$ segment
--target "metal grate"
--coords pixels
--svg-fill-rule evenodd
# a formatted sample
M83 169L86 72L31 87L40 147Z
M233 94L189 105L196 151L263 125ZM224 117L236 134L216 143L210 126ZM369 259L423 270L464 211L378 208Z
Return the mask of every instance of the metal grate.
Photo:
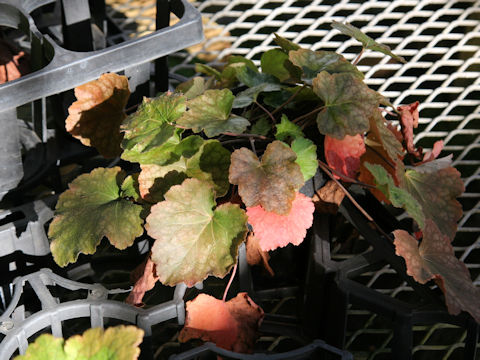
M331 20L350 22L380 42L390 46L395 52L409 60L405 66L392 61L387 57L375 52L366 52L358 66L365 74L365 82L392 100L394 106L420 100L420 120L415 142L426 149L435 141L443 138L445 145L442 155L453 153L455 167L461 171L467 189L460 199L464 212L454 244L456 253L468 266L475 284L480 285L480 10L480 1L468 0L396 0L392 1L334 0L206 0L192 2L204 15L204 26L207 32L213 33L201 47L180 52L170 56L171 71L186 76L194 75L194 62L211 60L212 64L230 54L247 56L259 65L260 54L274 46L273 32L312 49L333 50L343 54L350 61L360 52L359 43L330 29ZM389 344L392 334L385 323L375 315L357 308L351 308L349 315L350 334L346 346L359 359L389 359ZM439 324L430 327L420 326L414 327L414 359L430 359L434 356L446 359L461 358L465 335L464 330L451 325ZM400 281L394 281L394 271L386 267L376 272L363 274L365 284L393 297L403 297L412 290ZM124 1L120 4L125 8L131 3L138 7L138 0ZM134 20L137 13L131 11ZM141 18L145 13L137 12ZM143 27L138 32L143 34Z

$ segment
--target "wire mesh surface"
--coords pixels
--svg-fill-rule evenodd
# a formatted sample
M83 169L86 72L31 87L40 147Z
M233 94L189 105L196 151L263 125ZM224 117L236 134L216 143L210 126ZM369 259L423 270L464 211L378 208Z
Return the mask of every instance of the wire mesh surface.
M420 101L420 119L415 140L417 145L428 148L437 140L443 139L445 145L442 155L453 154L454 166L461 171L466 190L460 199L464 212L454 244L456 255L467 264L476 285L480 285L480 31L480 1L466 0L396 0L392 1L332 0L207 0L192 2L203 14L207 40L199 47L170 55L171 71L187 76L195 75L193 64L199 61L215 62L231 54L245 56L259 64L260 54L274 46L273 32L311 49L333 50L342 54L349 60L353 60L361 49L359 43L330 28L332 20L350 22L378 41L389 46L409 62L405 65L397 63L380 53L366 52L359 63L359 69L365 73L365 82L388 98L396 105ZM352 307L349 313L349 336L346 347L359 359L387 359L392 333L388 325L374 314ZM414 331L414 358L461 358L465 334L464 330L448 324L437 324L433 326L415 326ZM115 16L133 36L153 30L154 22L145 27L145 15L153 16L151 0L110 0L110 14L128 13L128 20ZM369 287L398 298L412 290L396 278L394 271L387 266L375 272L363 274L364 281ZM137 30L131 26L138 19L141 26Z

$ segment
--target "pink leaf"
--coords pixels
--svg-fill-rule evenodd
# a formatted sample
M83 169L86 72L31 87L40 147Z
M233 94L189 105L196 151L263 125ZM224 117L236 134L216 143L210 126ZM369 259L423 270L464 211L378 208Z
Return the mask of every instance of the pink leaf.
M290 213L286 215L280 215L274 212L266 212L260 205L253 207L247 208L248 221L252 225L255 235L259 239L260 247L263 251L273 250L279 247L284 247L291 243L298 246L303 240L306 234L306 230L311 227L313 220L314 204L310 198L298 192L292 203L292 207Z
M360 166L360 158L366 151L364 140L362 134L358 134L354 136L347 135L341 140L339 140L329 136L325 136L324 145L325 157L327 162L330 167L350 178L355 178Z

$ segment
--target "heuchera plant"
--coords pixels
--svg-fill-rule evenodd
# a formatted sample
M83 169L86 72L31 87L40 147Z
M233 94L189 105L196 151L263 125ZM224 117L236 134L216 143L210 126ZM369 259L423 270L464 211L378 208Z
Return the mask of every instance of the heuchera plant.
M342 183L354 183L366 187L380 200L405 210L418 226L417 239L401 229L393 233L396 252L405 259L409 274L422 284L433 278L443 291L449 311L455 315L465 309L480 323L480 292L472 283L465 265L456 258L451 245L463 209L456 199L465 190L459 172L451 166L451 156L436 160L442 148L441 140L426 154L413 144L413 130L418 124L418 102L396 108L385 98L363 82L364 75L356 66L364 50L379 51L402 63L406 61L350 25L335 22L332 27L361 41L364 49L352 63L336 52L305 49L276 34L277 48L265 52L261 58L261 70L252 61L240 56L231 56L220 69L197 63L196 70L207 77L196 77L155 98L145 99L136 112L127 117L125 107L129 94L127 78L114 74L105 74L98 79L75 89L77 100L69 109L66 129L85 145L94 146L106 158L117 157L140 165L141 172L128 174L119 167L98 168L75 179L59 198L49 232L54 259L61 267L74 262L80 253L92 254L104 236L119 250L131 246L145 231L155 241L141 275L127 301L139 305L143 296L158 281L171 286L184 282L190 287L209 276L224 277L236 266L239 247L249 235L248 223L252 226L247 246L248 258L269 268L267 251L302 242L313 220L315 206L311 198L299 193L300 188L320 169L333 179L319 197L337 197L339 190L350 196ZM263 311L244 293L227 302L203 294L187 304L187 321L179 340L198 338L214 342L227 349L250 352L255 341L248 334L256 331L263 317ZM390 113L398 121L386 121L384 113Z

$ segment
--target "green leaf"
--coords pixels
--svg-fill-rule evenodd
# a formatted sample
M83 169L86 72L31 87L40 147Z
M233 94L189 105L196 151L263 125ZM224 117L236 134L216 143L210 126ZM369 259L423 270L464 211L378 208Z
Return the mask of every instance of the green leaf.
M221 90L208 90L203 94L194 99L190 100L188 103L189 110L176 122L180 125L192 128L194 132L200 132L202 129L208 137L213 137L224 132L243 133L249 124L248 120L238 116L230 115L234 99L235 98L231 91L227 89Z
M262 92L269 92L276 91L280 89L280 85L276 84L272 84L264 83L247 89L237 94L233 103L232 108L242 108L248 106L257 100L258 95Z
M269 133L272 127L270 122L266 117L262 117L254 124L253 125L250 132L254 134L265 136Z
M56 338L50 334L41 334L33 343L29 345L25 354L15 357L15 360L133 360L138 359L140 352L139 344L142 342L144 331L133 326L121 326L111 327L105 330L101 328L94 328L86 330L82 335L71 336L66 342L60 338Z
M221 80L221 73L217 70L212 67L205 64L197 63L195 65L195 70L196 72L205 74L208 76L212 76L216 78L217 80Z
M423 228L425 224L425 217L421 205L409 192L402 188L395 186L393 179L382 166L374 164L364 163L365 167L371 172L375 179L377 186L388 199L395 207L402 208L416 221L421 228Z
M225 195L229 188L228 175L228 171L230 164L230 152L221 145L219 141L213 140L202 141L202 144L196 153L188 157L182 157L174 163L162 166L156 165L142 165L142 171L139 176L140 192L143 198L148 201L153 202L163 201L165 193L169 190L171 186L181 184L188 177L195 178L211 183L214 187L216 197Z
M281 88L279 81L277 78L269 74L261 73L254 71L249 67L245 65L236 69L236 75L239 81L251 88L256 86L268 84L270 86L269 91L280 90Z
M139 190L139 186L138 179L139 174L135 173L126 177L121 185L121 191L120 196L123 198L131 198L136 201L138 202L141 198Z
M261 57L261 64L262 72L268 74L273 75L281 81L285 81L290 78L290 72L285 68L284 64L289 58L287 54L279 49L272 49L263 53Z
M177 86L176 91L184 94L187 100L190 100L202 94L203 94L206 89L205 79L202 77L195 77L183 83L182 83Z
M195 179L187 179L180 185L172 187L165 195L166 200L153 206L147 220L146 228L149 235L156 240L152 248L152 260L156 263L157 274L163 284L172 286L184 282L190 287L210 275L224 277L236 262L239 244L244 241L247 231L247 217L244 211L237 205L226 203L215 208L214 194L213 187L208 183Z
M342 140L347 135L354 135L365 132L369 129L369 119L373 112L377 110L379 103L377 93L366 86L362 81L355 77L350 73L330 74L323 70L313 81L313 90L324 102L324 109L320 111L317 117L317 123L320 133Z
M287 145L279 141L274 141L268 145L260 161L254 153L246 148L242 148L235 150L231 157L231 164L229 172L229 177L230 183L238 185L239 193L243 201L247 207L252 207L260 204L265 210L271 212L273 211L281 215L285 215L289 213L297 191L304 183L304 179L299 165L295 162L297 157L294 151Z
M252 61L241 56L231 56L228 60L227 67L226 65L222 71L221 76L222 85L225 87L232 87L237 80L237 71L244 66L249 67L253 72L258 72L258 69Z
M288 120L287 116L283 114L281 118L280 124L276 124L276 131L275 138L278 140L284 141L288 138L296 139L300 137L305 137L300 127Z
M231 65L232 64L236 64L240 63L245 64L245 65L253 70L258 72L258 70L253 61L242 56L236 55L232 56L230 56L227 61L227 64Z
M333 21L332 26L333 28L338 30L344 34L352 37L361 42L364 48L380 52L387 55L400 62L405 63L407 62L403 57L395 55L387 45L380 44L357 28L348 23L343 24L335 21Z
M213 184L216 197L222 196L226 194L229 188L228 173L230 165L230 161L231 153L221 145L220 141L214 140L209 140L204 142L204 143L198 152L187 161L186 172L189 177L193 177Z
M49 228L48 236L52 241L50 246L55 261L58 265L63 266L75 261L80 253L93 254L104 235L117 249L124 249L133 244L134 239L143 233L143 221L140 216L143 207L122 198L120 194L120 187L124 180L126 175L118 166L113 168L98 168L87 174L80 175L69 185L69 189L60 195L55 211L55 216Z
M302 137L298 137L292 142L291 146L292 150L296 153L297 157L295 162L299 165L304 178L304 182L308 180L314 176L316 172L318 167L318 163L316 149L317 151L316 145L310 140Z
M364 78L363 73L359 71L356 67L349 62L342 56L334 52L326 51L314 51L307 49L300 49L295 51L290 51L288 56L291 62L296 66L302 69L303 74L302 79L309 82L313 79L322 71L326 71L331 74L338 73L350 73L354 76L360 79Z
M161 164L169 159L171 151L180 143L180 135L183 129L177 129L172 124L184 113L186 108L184 95L178 94L167 93L157 98L149 100L145 99L137 112L128 118L126 122L122 125L125 135L122 145L124 151L121 156L123 160L142 163L154 163Z
M301 49L302 48L298 45L287 39L282 37L275 33L274 32L275 40L274 38L275 43L288 53L289 51Z
M455 199L464 192L465 188L459 172L451 166L446 167L442 158L417 167L405 171L403 163L398 163L396 174L401 187L410 193L421 205L425 218L433 220L440 230L441 233L453 240L457 227L457 221L462 217L462 205ZM434 164L441 163L438 167Z

